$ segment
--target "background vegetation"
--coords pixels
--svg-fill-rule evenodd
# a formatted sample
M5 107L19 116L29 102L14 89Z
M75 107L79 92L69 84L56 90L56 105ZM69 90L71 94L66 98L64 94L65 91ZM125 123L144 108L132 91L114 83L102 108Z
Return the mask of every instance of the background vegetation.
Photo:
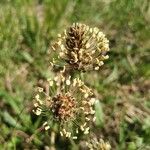
M35 132L41 125L41 120L35 117L32 113L32 100L34 89L37 85L41 85L46 86L44 82L45 78L53 76L48 66L49 66L50 55L47 53L50 48L50 43L56 38L57 34L74 22L81 22L93 27L97 26L105 33L110 41L110 46L111 50L109 54L110 58L100 70L99 72L93 72L85 75L85 82L95 90L99 103L96 107L97 122L95 126L92 130L94 135L110 142L112 149L125 150L150 150L150 64L149 60L150 40L150 1L146 0L0 0L0 149L41 149L50 147L50 137L48 132ZM84 138L75 142L65 141L57 136L56 145L56 149L77 149L84 145ZM34 133L35 133L32 143L25 140Z

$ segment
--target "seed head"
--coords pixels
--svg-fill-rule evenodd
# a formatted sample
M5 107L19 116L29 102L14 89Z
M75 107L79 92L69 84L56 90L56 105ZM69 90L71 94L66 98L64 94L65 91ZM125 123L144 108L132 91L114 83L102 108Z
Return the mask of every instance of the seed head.
M53 61L53 65L58 65L62 63L59 63L63 60L65 66L70 68L74 70L86 71L89 70L99 70L100 66L104 65L103 61L108 58L108 55L106 55L106 52L109 51L109 42L103 33L97 28L91 28L87 25L78 23L74 23L73 25L66 30L61 34L58 35L58 40L52 46L53 50L57 51L58 53L58 57L54 60Z
M62 136L71 137L76 140L78 134L81 130L84 134L88 134L90 129L90 125L93 121L95 111L93 110L94 100L93 94L90 88L87 87L80 79L76 78L72 80L71 77L65 77L61 74L58 74L53 80L51 79L48 80L50 88L49 94L45 93L41 88L38 88L38 91L34 99L35 99L34 108L33 112L37 115L40 116L38 115L44 116L45 119L46 117L46 123L44 123L44 125L45 129L49 129L52 124L53 126L53 123L57 123L59 127L60 135Z
M92 150L110 150L111 148L110 144L108 142L104 142L104 140L103 139L97 140L97 138L93 138L95 139L91 139L91 141L86 143L89 149Z
M66 122L70 120L73 116L74 117L75 112L76 114L76 102L74 98L70 95L67 93L63 94L59 94L52 98L51 106L53 115L56 120L61 122L62 121Z

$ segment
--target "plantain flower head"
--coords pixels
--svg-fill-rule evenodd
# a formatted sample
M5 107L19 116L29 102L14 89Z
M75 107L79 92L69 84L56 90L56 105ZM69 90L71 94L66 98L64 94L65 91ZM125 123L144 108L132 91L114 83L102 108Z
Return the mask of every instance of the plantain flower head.
M91 139L91 141L87 143L86 143L89 149L92 150L110 150L111 148L110 144L108 142L104 142L104 140L102 139L98 140L97 138L93 138L95 139Z
M75 139L77 138L77 134L80 132L87 134L89 133L90 125L96 119L94 115L95 111L94 112L93 107L95 100L95 99L91 90L91 89L86 86L80 79L76 78L72 80L70 76L69 77L65 77L61 74L62 75L57 75L54 79L50 79L48 80L50 88L49 89L49 93L45 93L43 89L39 87L34 99L35 102L33 112L37 115L43 116L45 119L44 126L46 130L48 129L56 123L58 126L59 131L61 136L63 136Z
M58 34L58 38L56 42L52 45L52 49L57 52L58 52L58 54L57 58L52 61L53 65L60 65L62 60L64 65L74 70L86 71L91 70L99 70L102 65L104 64L104 60L110 58L106 54L109 50L109 42L108 40L103 33L97 27L93 28L91 28L88 26L84 24L78 23L74 23L73 25L66 30L61 34Z

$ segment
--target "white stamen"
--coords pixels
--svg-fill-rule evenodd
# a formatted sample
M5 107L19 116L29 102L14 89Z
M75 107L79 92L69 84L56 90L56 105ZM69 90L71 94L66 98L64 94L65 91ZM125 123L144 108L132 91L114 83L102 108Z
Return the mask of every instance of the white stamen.
M101 66L105 63L102 61L101 61L99 62L99 66Z
M98 70L99 70L99 66L98 66L93 69Z
M84 129L82 125L80 127L81 131L84 131Z
M51 81L49 83L50 86L53 86L53 83L55 82Z
M42 110L39 108L37 108L35 112L35 114L39 116L40 115Z
M96 121L96 117L94 117L93 120L94 123Z
M84 134L88 134L89 132L89 127L87 127L84 132Z
M37 107L40 105L38 103L34 103L34 106Z
M38 91L41 92L43 92L43 88L39 87L38 86Z
M96 99L95 98L91 98L90 100L90 104L93 105L95 103Z
M50 127L51 126L45 126L45 130L48 130Z
M71 83L69 79L67 80L66 81L66 85L70 85Z
M78 135L78 129L77 127L76 132Z
M76 139L77 139L77 136L75 136L71 138Z
M85 93L84 96L84 98L88 98L89 94L87 93Z
M44 121L43 126L47 125L47 122L45 122Z
M90 44L88 42L85 47L86 47L86 49L90 48Z
M85 119L88 121L90 121L90 118L86 117Z

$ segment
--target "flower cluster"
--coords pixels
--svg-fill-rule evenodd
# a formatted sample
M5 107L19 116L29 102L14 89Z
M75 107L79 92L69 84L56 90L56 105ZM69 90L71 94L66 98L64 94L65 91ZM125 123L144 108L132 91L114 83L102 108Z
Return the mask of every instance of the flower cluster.
M92 139L91 140L91 141L87 143L86 144L90 150L110 150L111 149L111 145L107 142L103 142L105 141L102 139L99 140L96 138Z
M96 120L95 114L95 110L93 108L95 101L94 95L91 89L85 85L83 81L78 78L73 78L71 73L77 69L79 74L83 71L95 70L99 70L100 66L103 65L103 61L108 58L107 52L109 51L109 42L103 33L97 28L91 28L87 25L78 23L74 23L71 27L64 31L63 33L58 35L58 40L52 45L53 51L58 56L50 63L54 67L59 66L63 68L53 79L49 79L48 82L50 88L48 92L43 89L39 87L35 96L34 101L34 108L33 112L37 115L43 116L44 124L43 122L43 127L47 130L55 124L59 129L60 135L63 136L74 139L77 139L77 134L82 131L84 134L88 134L90 129L90 125Z
M35 108L33 111L36 115L40 115L44 117L46 120L44 124L43 124L46 130L50 128L54 123L58 123L56 124L59 125L60 130L59 130L61 135L67 137L71 137L75 140L77 138L76 134L81 130L84 134L88 134L90 129L89 124L90 126L90 121L94 122L96 118L94 116L95 110L94 112L93 107L95 100L95 99L91 90L91 89L86 86L80 79L76 78L72 80L71 81L71 76L65 78L62 74L58 74L53 80L51 79L48 80L50 88L49 93L49 94L45 93L43 89L39 87L36 95L35 96L35 102L34 104Z
M100 66L104 65L104 60L110 58L106 54L109 50L109 42L103 33L97 28L91 28L87 25L78 23L74 23L71 27L66 30L61 34L58 34L58 40L54 43L52 47L54 51L58 52L58 57L54 60L52 61L53 65L59 65L63 60L65 66L72 69L73 70L85 71L92 70L99 70Z

